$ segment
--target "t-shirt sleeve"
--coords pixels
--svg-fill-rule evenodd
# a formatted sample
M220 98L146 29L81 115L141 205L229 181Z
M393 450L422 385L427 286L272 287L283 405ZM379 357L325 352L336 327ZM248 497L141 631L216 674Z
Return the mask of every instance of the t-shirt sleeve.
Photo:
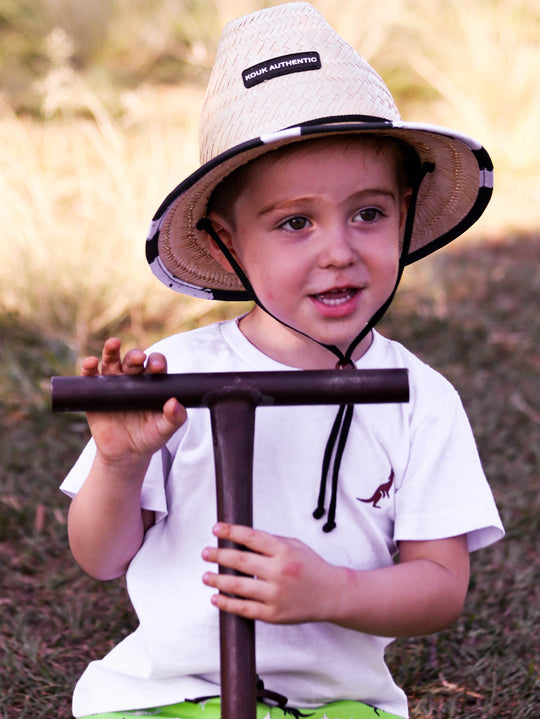
M156 515L156 523L167 516L168 510L167 506L166 485L172 461L169 444L153 455L146 473L141 491L141 508L154 511ZM61 491L72 499L80 491L90 471L96 452L96 448L93 438L88 443L60 486Z
M474 551L493 543L504 536L504 531L491 490L484 474L471 428L460 398L452 386L444 381L419 400L417 416L411 423L410 451L408 464L395 495L396 506L395 541L417 540L430 540L467 534L469 550Z

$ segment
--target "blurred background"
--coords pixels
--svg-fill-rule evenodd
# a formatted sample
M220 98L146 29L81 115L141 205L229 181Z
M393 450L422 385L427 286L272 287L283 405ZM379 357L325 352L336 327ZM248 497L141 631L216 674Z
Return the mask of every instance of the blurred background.
M119 335L127 346L146 346L159 337L240 313L245 307L186 298L165 288L148 270L143 248L150 219L166 194L198 166L197 117L222 26L234 17L278 3L251 0L0 0L0 647L0 719L69 719L72 686L90 659L101 656L137 624L120 580L101 584L84 575L71 559L66 534L67 501L57 488L89 436L83 414L50 415L49 376L76 373L80 356L99 351L105 336ZM474 555L471 587L463 615L453 627L432 637L398 641L388 652L390 667L410 698L411 719L538 719L540 703L540 382L539 261L540 189L540 0L313 0L313 4L374 66L389 86L405 120L447 125L479 139L492 155L495 167L495 196L477 225L451 245L407 269L395 302L379 327L445 374L461 393L507 532L506 540Z
M152 335L153 326L187 327L223 310L172 295L147 271L143 242L149 221L165 195L198 164L197 117L221 27L239 15L277 3L258 0L93 0L0 0L0 310L19 313L67 340L77 353L87 348L92 339L119 327L140 341ZM540 0L402 0L314 0L314 6L371 62L389 85L404 119L448 125L478 138L491 153L496 169L494 198L483 219L469 234L493 239L516 231L535 229L540 222L540 142L536 133L540 111Z

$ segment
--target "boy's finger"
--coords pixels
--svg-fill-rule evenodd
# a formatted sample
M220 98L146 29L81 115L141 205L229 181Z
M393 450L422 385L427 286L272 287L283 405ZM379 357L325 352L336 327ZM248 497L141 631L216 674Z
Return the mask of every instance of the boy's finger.
M212 603L217 609L243 617L247 619L268 621L266 608L264 603L256 601L251 601L247 599L239 599L234 597L230 597L223 593L214 595L211 599Z
M121 366L122 372L126 374L138 374L144 372L146 357L145 353L137 349L132 349L127 352Z
M260 602L265 602L267 591L267 583L250 577L241 577L232 575L216 574L207 572L203 576L203 583L207 586L218 589L222 593Z
M95 376L99 374L99 358L92 356L83 359L81 366L81 372L82 376Z
M266 579L268 570L268 558L256 553L235 549L207 547L202 551L202 557L205 561L215 563L224 568L230 569L250 577L256 576L262 579Z
M118 338L110 338L105 341L103 348L101 360L102 366L102 374L116 374L120 373L122 369L121 364L120 349L121 343Z
M151 373L167 373L167 361L164 355L160 353L151 353L148 358L146 366L148 371Z
M227 539L248 548L255 552L265 555L269 555L273 554L277 546L278 538L273 535L266 532L241 525L236 525L219 522L213 528L213 534L220 539Z
M185 408L175 397L168 399L163 408L163 414L166 420L174 426L177 427L181 426L187 419L187 413Z

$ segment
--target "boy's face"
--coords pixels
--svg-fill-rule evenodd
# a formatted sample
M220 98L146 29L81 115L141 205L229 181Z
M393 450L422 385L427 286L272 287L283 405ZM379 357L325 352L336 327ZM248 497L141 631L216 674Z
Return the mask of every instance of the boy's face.
M228 219L211 213L215 227L241 264L262 304L280 320L322 343L336 345L344 352L361 330L392 292L397 276L402 235L410 193L399 188L394 152L387 148L377 149L358 140L342 138L302 143L274 157L270 153L247 167L242 188ZM327 350L285 327L256 306L241 324L244 334L263 351L286 364L307 368L334 365L335 361ZM371 344L369 336L354 353L354 358L361 356Z

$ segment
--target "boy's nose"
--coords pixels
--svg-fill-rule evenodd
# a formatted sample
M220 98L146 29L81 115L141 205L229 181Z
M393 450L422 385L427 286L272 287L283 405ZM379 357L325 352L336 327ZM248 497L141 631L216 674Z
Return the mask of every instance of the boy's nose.
M341 226L332 226L322 239L319 255L319 263L321 267L334 267L341 268L349 266L356 261L356 252L353 246L347 229Z

